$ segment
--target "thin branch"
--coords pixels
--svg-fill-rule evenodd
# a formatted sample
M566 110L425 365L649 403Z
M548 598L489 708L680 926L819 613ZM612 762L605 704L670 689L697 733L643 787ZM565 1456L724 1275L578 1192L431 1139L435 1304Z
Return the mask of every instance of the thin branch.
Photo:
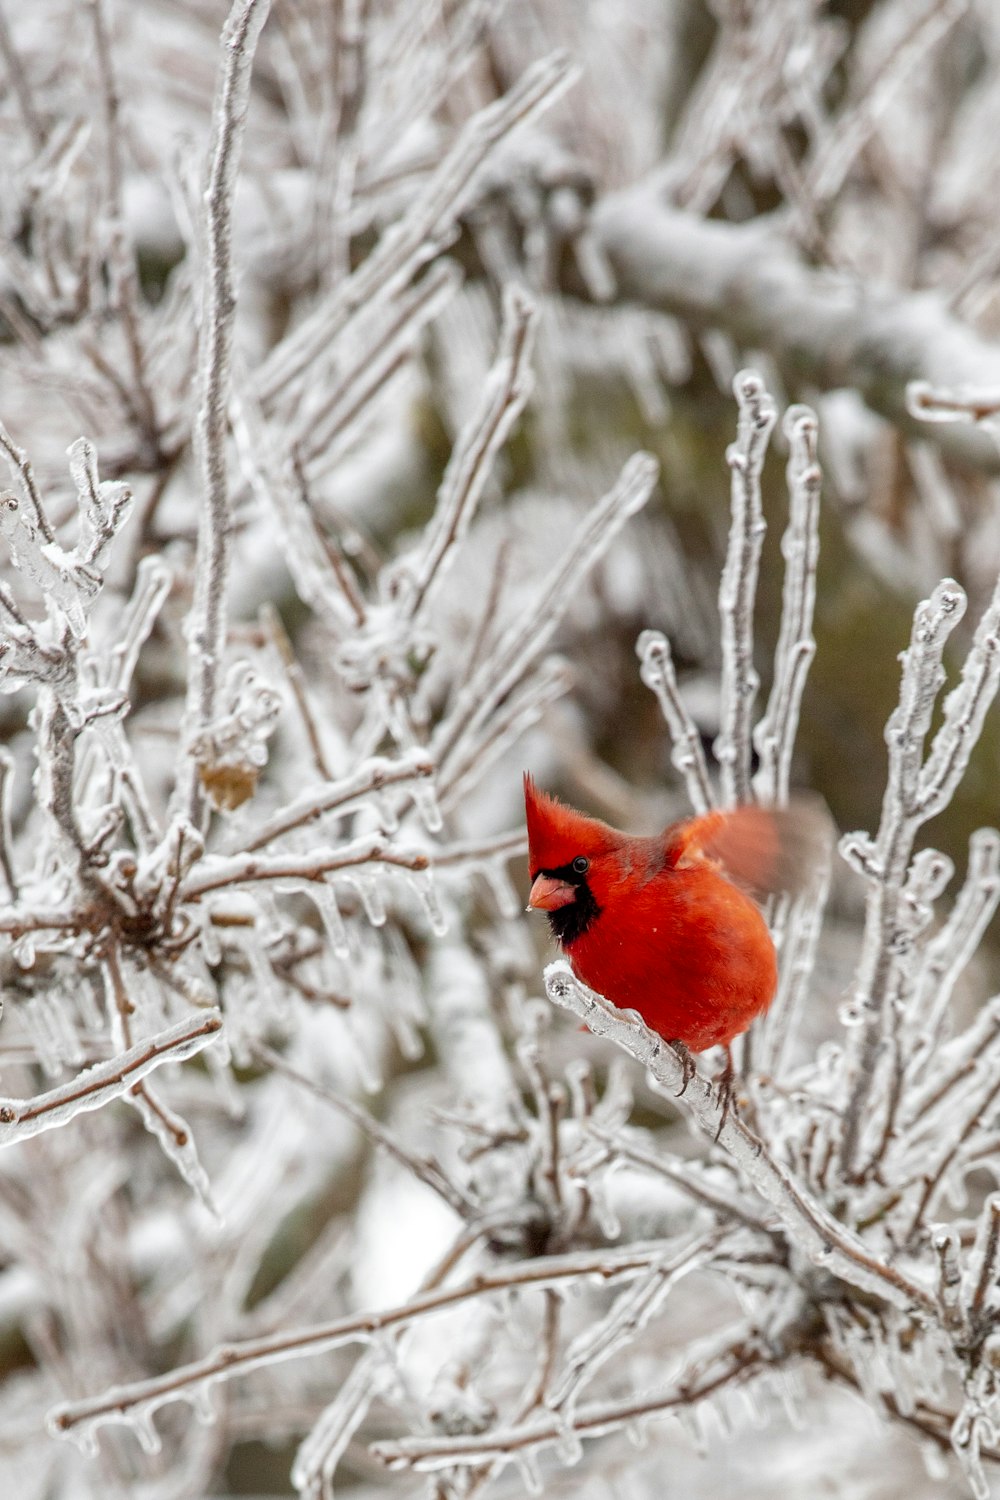
M194 602L189 627L188 740L206 729L213 716L226 639L226 601L232 519L226 467L226 444L236 297L232 249L232 209L250 95L251 75L257 43L269 11L270 0L234 0L223 32L222 59L216 94L208 183L204 200L205 263L203 281L194 443L202 485ZM193 755L186 754L177 799L193 826L200 826L205 800Z
M761 505L760 480L769 438L778 413L760 377L752 370L743 370L734 378L733 387L739 409L738 434L726 454L731 473L731 528L719 596L722 650L720 728L714 748L721 775L723 805L749 802L751 795L750 772L752 713L760 680L753 663L753 608L756 595L760 556L766 528Z
M759 1193L774 1207L788 1233L811 1261L858 1288L909 1310L931 1311L935 1304L930 1292L892 1265L878 1260L859 1239L807 1193L772 1155L764 1142L731 1111L726 1112L715 1090L700 1074L686 1080L684 1059L631 1012L622 1012L581 984L561 959L546 969L546 989L550 999L583 1020L594 1034L612 1039L653 1075L659 1085L679 1097L705 1134L719 1141Z
M567 1435L579 1438L601 1436L681 1406L692 1406L715 1392L744 1378L767 1362L764 1351L747 1343L739 1343L721 1360L722 1367L703 1377L686 1378L664 1391L579 1406L567 1421L560 1415L541 1417L513 1427L494 1427L482 1434L438 1438L424 1436L374 1444L371 1451L391 1470L436 1469L442 1465L461 1466L491 1460L500 1461L513 1454L567 1442Z
M524 407L531 390L530 360L537 313L533 302L519 286L509 286L505 292L501 332L496 360L484 383L478 409L463 430L455 446L439 490L435 514L425 534L421 555L414 571L412 595L407 602L411 619L418 620L428 597L454 551L469 529L494 461Z
M305 677L279 612L271 602L267 601L260 608L260 619L275 647L283 668L304 728L316 770L323 780L329 782L335 778L327 760L318 725L308 698Z
M767 707L753 734L761 765L754 779L754 790L764 805L782 805L787 801L793 749L798 725L802 694L816 648L812 627L816 593L816 571L818 562L821 473L817 460L817 421L809 407L793 406L785 414L783 428L789 447L787 478L789 497L789 521L781 544L785 565L780 632L776 648L773 681Z
M315 821L326 813L377 793L385 788L432 776L435 767L425 751L404 752L398 759L371 758L350 776L334 781L314 792L305 793L272 817L262 826L241 837L241 847L248 853L256 850L293 830Z
M543 1257L479 1274L455 1287L429 1292L388 1310L350 1314L330 1322L220 1346L207 1356L154 1377L111 1388L99 1397L55 1407L48 1418L50 1430L61 1436L79 1425L127 1421L127 1414L138 1405L151 1410L183 1395L206 1380L230 1378L287 1358L318 1354L407 1324L422 1316L516 1287L544 1288L596 1274L609 1283L639 1274L659 1264L668 1247L660 1242L648 1246L634 1245L625 1250L582 1251L559 1256Z
M636 644L636 650L640 660L640 678L656 696L671 737L671 761L677 771L683 776L692 808L696 814L706 813L716 803L699 731L679 690L669 642L660 631L646 630L640 634Z
M217 1011L193 1019L189 1018L138 1044L121 1054L84 1071L68 1083L26 1100L6 1099L0 1101L0 1146L18 1143L43 1131L64 1125L81 1112L97 1109L120 1097L165 1062L182 1061L194 1055L210 1043L222 1028L222 1017Z
M334 1093L296 1069L263 1043L253 1042L250 1049L258 1059L348 1118L373 1141L439 1196L462 1217L468 1219L474 1208L473 1201L451 1181L433 1159L416 1155L399 1141L368 1112L350 1100Z

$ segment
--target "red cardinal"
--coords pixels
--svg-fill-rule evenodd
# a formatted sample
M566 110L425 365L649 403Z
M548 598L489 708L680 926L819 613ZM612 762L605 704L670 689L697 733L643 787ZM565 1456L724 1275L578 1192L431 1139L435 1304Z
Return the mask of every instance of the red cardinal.
M580 979L620 1008L633 1008L664 1039L683 1042L693 1053L729 1043L772 1003L777 983L776 954L767 926L748 889L763 894L800 887L822 844L821 815L812 807L778 810L749 805L682 821L651 837L632 837L574 810L538 789L528 774L524 780L531 880L529 906L546 912L553 931Z

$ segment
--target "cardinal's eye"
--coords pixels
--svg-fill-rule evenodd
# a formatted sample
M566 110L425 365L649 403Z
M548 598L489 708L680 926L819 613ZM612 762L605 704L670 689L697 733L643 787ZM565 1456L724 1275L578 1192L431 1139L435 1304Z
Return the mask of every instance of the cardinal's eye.
M586 857L580 856L574 859L572 866L574 872L582 875L586 873L589 868L589 861Z

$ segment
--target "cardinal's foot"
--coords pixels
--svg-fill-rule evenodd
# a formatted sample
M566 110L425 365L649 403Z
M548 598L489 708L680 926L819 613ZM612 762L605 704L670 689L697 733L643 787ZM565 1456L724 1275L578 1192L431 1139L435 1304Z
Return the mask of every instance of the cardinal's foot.
M714 1140L718 1141L730 1112L737 1116L738 1112L735 1084L736 1075L731 1048L725 1045L726 1063L722 1073L716 1078L717 1096L720 1109L719 1121Z
M686 1091L690 1083L697 1073L697 1066L687 1046L679 1040L675 1040L670 1043L682 1066L682 1084L676 1096L681 1097Z

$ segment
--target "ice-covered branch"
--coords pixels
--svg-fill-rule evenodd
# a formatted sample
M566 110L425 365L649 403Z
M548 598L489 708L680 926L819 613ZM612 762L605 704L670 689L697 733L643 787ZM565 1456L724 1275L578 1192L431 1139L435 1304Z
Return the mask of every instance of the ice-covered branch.
M679 1097L705 1134L715 1138L728 1151L749 1182L777 1212L790 1239L809 1261L855 1286L912 1312L928 1312L934 1307L930 1292L892 1265L881 1261L804 1189L770 1153L762 1140L731 1112L724 1116L724 1105L708 1081L696 1074L684 1091L685 1065L681 1057L638 1018L619 1011L580 983L561 959L546 969L546 990L552 1000L584 1021L596 1035L608 1037L634 1057L661 1086Z
M722 665L721 674L720 730L713 749L720 768L723 804L748 802L751 793L750 778L752 714L759 682L753 659L753 608L756 595L760 556L766 527L761 506L760 480L770 434L777 416L774 403L756 372L745 369L734 378L733 387L739 409L738 436L726 454L731 473L731 528L719 596Z
M1000 902L1000 834L996 829L985 828L976 831L970 838L967 874L947 920L925 949L914 995L914 1011L931 1040L925 1061L929 1064L957 982L976 950Z
M232 209L250 94L250 82L257 43L269 11L270 0L234 0L223 33L223 50L217 89L207 184L204 197L204 257L197 398L194 439L202 488L194 603L188 627L189 673L187 712L189 738L204 730L213 717L225 646L227 582L231 544L231 506L228 486L226 446L236 299L232 244ZM193 757L186 757L178 789L178 803L194 826L201 820L202 793Z
M844 1161L850 1170L855 1166L862 1124L875 1073L885 1010L893 986L898 984L900 964L917 931L912 904L907 903L906 875L916 834L921 825L948 804L965 770L1000 682L1000 584L979 623L957 684L945 701L942 721L925 760L923 748L936 698L944 680L942 658L947 638L965 610L965 597L958 585L946 579L916 611L910 646L905 654L899 704L885 729L889 753L889 771L878 836L874 843L861 834L844 841L844 853L869 880L864 941L854 997L862 1024L856 1050L856 1066L845 1120ZM967 909L962 901L955 922L965 923ZM988 877L980 889L989 895Z
M482 728L549 645L559 623L573 601L575 585L595 563L627 520L647 503L657 479L658 467L651 455L640 453L628 460L617 482L587 517L567 553L539 584L540 611L527 621L517 621L505 631L492 652L461 693L433 738L431 749L444 778L444 764Z
M418 620L426 598L470 526L496 456L525 405L531 390L530 366L532 331L536 316L533 302L520 287L506 289L499 347L495 363L484 385L479 408L463 430L453 451L440 488L434 518L424 538L419 558L412 565L412 582L407 607L413 619Z
M81 1426L91 1429L110 1422L129 1421L137 1409L150 1416L170 1400L182 1399L201 1383L224 1379L286 1359L322 1353L345 1344L361 1342L435 1312L513 1288L543 1288L597 1275L610 1284L642 1273L659 1264L670 1249L669 1244L634 1245L625 1250L583 1251L537 1259L480 1273L456 1286L431 1291L397 1307L348 1315L320 1325L284 1331L264 1337L229 1343L200 1359L152 1378L112 1388L103 1395L53 1408L48 1425L58 1434L66 1434Z
M530 67L510 92L472 117L410 208L342 287L337 288L293 334L278 347L261 372L260 395L265 408L322 353L357 309L366 307L385 287L398 288L413 279L447 242L486 161L497 147L515 128L552 104L573 80L573 69L566 58L556 53Z
M1000 347L957 319L938 291L903 291L809 266L773 218L734 223L702 218L670 206L656 180L601 199L590 223L597 246L613 271L614 296L680 316L696 326L723 328L743 348L764 349L774 357L791 387L807 383L825 390L855 388L872 409L910 432L935 441L947 456L992 473L1000 471L1000 451L989 435L969 425L942 423L929 426L910 414L906 388L914 380L942 389L1000 388Z
M942 658L948 638L965 611L965 594L952 580L944 580L915 612L909 648L904 654L899 703L884 730L888 751L888 773L878 834L874 841L859 833L843 839L840 851L869 881L863 947L855 984L854 1001L860 1021L856 1068L846 1114L843 1159L853 1169L865 1110L874 1075L885 1006L904 940L903 887L917 831L925 819L923 749L937 695L944 680ZM961 687L948 700L954 703Z
M373 758L348 777L332 782L316 791L303 794L261 826L241 839L241 846L248 853L256 850L293 830L318 820L323 814L377 794L387 787L403 785L411 781L429 777L433 774L433 763L425 752L416 750L402 754L397 760Z
M715 800L700 733L679 690L669 642L661 632L647 629L639 637L636 645L642 680L656 695L671 737L673 765L683 777L693 809L698 814L706 812L714 805Z
M337 848L321 847L291 855L259 855L207 856L199 863L198 870L182 887L183 900L197 900L212 891L232 886L272 881L321 881L327 874L369 864L382 864L414 871L426 871L433 862L430 855L422 851L397 848L379 837L365 837Z
M785 565L780 632L776 648L772 687L765 713L756 726L753 737L761 765L753 780L755 793L766 805L779 805L787 801L793 749L805 683L816 649L812 631L818 557L821 474L817 460L817 421L809 407L793 406L784 415L783 430L789 446L787 473L790 518L781 544Z
M619 1429L639 1429L645 1420L680 1407L693 1406L727 1386L746 1378L767 1361L767 1352L747 1335L731 1345L702 1372L684 1372L682 1379L662 1392L640 1392L633 1396L579 1405L568 1419L560 1414L535 1416L517 1427L494 1426L482 1434L438 1438L422 1437L377 1443L372 1451L391 1469L426 1471L504 1459L556 1444L574 1456L582 1438L603 1436Z
M0 1100L0 1146L15 1144L44 1131L65 1125L80 1113L100 1108L125 1094L164 1063L182 1061L198 1053L218 1035L223 1024L219 1012L210 1012L194 1018L187 1018L168 1029L137 1044L121 1054L86 1070L68 1083L32 1098Z

